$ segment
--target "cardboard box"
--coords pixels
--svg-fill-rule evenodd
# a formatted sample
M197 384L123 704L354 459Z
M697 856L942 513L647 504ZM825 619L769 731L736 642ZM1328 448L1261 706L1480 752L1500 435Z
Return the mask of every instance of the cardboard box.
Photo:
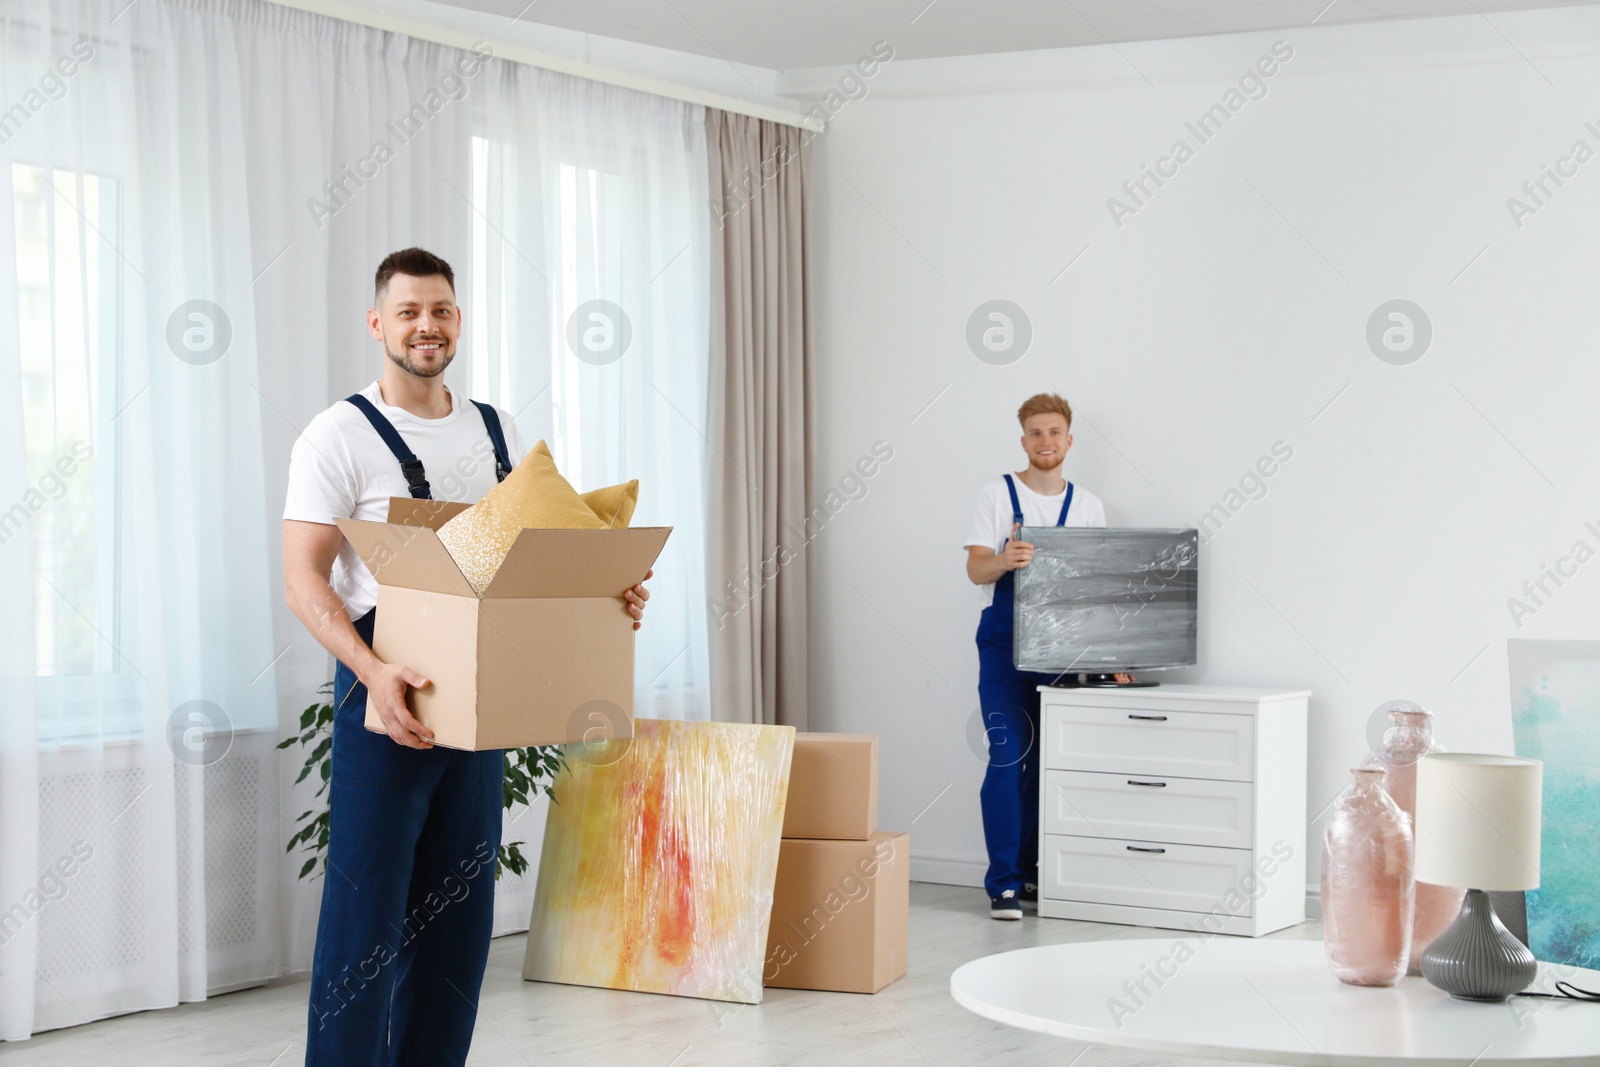
M909 886L909 835L883 831L864 841L785 839L781 846L769 929L764 986L873 994L907 973Z
M878 739L876 735L813 733L796 734L783 837L866 841L877 831Z
M403 663L429 680L429 686L411 693L411 710L442 746L473 751L632 736L635 631L621 595L644 577L666 541L671 528L611 530L524 529L517 538L492 582L479 597L434 531L467 505L392 497L387 523L339 518L336 523L380 584L373 649L385 661ZM369 701L365 728L382 733L381 723Z

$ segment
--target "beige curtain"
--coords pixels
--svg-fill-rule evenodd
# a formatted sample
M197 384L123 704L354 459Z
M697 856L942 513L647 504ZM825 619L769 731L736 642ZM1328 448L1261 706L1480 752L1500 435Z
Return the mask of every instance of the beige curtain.
M708 513L707 536L712 717L718 720L808 727L810 690L810 570L808 506L812 493L815 412L812 327L810 321L810 145L806 130L708 108L706 114L712 218Z

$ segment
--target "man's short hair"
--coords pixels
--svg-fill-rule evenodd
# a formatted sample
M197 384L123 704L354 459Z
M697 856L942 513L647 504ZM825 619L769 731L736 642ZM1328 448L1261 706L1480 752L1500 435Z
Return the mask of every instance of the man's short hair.
M1058 414L1065 418L1069 432L1072 421L1072 411L1067 401L1056 393L1039 393L1027 399L1018 410L1019 422L1025 430L1027 419L1035 415L1051 413Z
M443 276L454 291L454 275L451 266L443 259L421 247L412 247L391 253L380 263L375 276L375 305L380 305L390 280L396 273L416 277Z

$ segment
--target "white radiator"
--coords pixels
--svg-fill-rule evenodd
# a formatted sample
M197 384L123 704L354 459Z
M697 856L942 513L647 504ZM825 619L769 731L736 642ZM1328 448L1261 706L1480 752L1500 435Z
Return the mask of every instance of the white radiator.
M56 894L37 913L41 1024L66 1025L86 1021L71 1011L75 990L127 989L127 1011L148 1006L151 971L171 973L172 944L156 932L168 928L175 907L177 966L203 968L207 996L263 982L277 974L277 868L288 831L276 808L277 770L276 738L264 732L238 732L225 758L204 768L174 763L170 816L163 791L152 788L140 742L40 753L40 873L58 869L59 862L92 849L91 857L51 885ZM157 847L164 834L175 830L175 848ZM174 893L161 893L161 885L175 885Z

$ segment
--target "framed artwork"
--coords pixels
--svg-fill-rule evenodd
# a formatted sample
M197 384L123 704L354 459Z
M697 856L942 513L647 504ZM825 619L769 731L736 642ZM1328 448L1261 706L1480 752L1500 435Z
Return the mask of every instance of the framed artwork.
M1591 968L1600 967L1600 641L1509 640L1509 660L1512 719L1516 755L1544 762L1540 886L1526 894L1528 945L1539 960Z

